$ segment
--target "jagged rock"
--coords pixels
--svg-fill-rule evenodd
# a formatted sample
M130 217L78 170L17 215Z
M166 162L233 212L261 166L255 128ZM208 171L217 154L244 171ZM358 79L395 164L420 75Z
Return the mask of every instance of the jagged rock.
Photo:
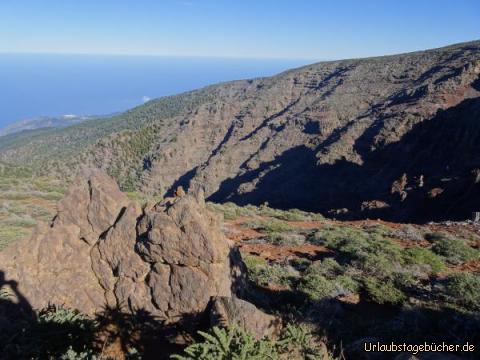
M444 189L440 188L432 188L428 193L428 197L431 198L435 198L440 195L444 192Z
M268 335L270 336L277 335L281 326L280 320L274 316L266 314L259 310L252 304L233 296L231 297L216 297L212 299L212 305L210 315L210 322L212 326L227 327L236 324L249 330L258 338Z
M401 195L404 191L408 183L408 179L406 174L404 173L401 177L392 183L391 188L390 190L391 194L396 194L396 193Z
M58 214L54 222L55 226L61 225L76 224L80 229L80 237L92 245L99 237L103 233L109 229L115 222L124 208L128 205L129 201L125 194L121 192L114 180L100 170L88 170L78 177L70 187L66 195L58 204Z
M33 308L43 308L50 303L63 304L73 308L77 308L87 313L92 313L104 305L104 295L97 279L91 269L90 252L91 246L84 241L80 239L80 227L72 224L68 225L57 225L50 229L45 226L38 226L30 238L23 239L0 253L0 263L7 279L14 280L18 283L18 289L28 301Z
M186 195L186 194L182 186L178 186L175 192L175 196L178 197L182 197Z
M382 209L390 207L389 204L383 201L379 200L373 200L369 201L366 201L362 202L361 207L361 211L373 210L378 209Z
M107 307L115 307L127 312L147 311L154 316L167 322L174 322L188 316L195 316L205 312L212 298L228 299L236 296L245 283L244 266L237 251L226 239L221 231L220 217L206 209L201 192L176 197L173 203L161 203L141 209L136 202L128 200L111 178L99 171L89 171L75 181L59 204L59 212L51 226L40 225L30 238L22 240L0 253L0 263L7 279L19 282L18 289L34 308L42 308L50 303L61 304L88 313L95 313ZM275 318L260 312L252 305L235 298L235 300L223 300L223 304L234 304L234 318L258 334L271 331L266 322L274 322Z

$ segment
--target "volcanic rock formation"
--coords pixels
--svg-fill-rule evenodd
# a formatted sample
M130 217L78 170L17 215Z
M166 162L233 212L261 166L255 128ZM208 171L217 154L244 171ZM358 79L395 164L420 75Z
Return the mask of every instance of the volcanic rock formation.
M229 304L241 304L232 308L236 317L260 336L273 330L276 318L259 312L254 306L235 298L243 283L242 263L238 253L227 241L220 229L220 218L206 209L202 194L182 194L166 204L160 203L144 210L135 202L128 199L110 177L98 170L93 170L76 179L58 206L58 213L50 227L44 225L37 228L31 238L22 240L0 253L0 263L7 279L18 282L18 289L33 308L43 308L50 303L61 304L92 314L108 306L130 313L146 311L156 318L168 322L175 322L185 316L197 315L206 311L213 299L228 299Z

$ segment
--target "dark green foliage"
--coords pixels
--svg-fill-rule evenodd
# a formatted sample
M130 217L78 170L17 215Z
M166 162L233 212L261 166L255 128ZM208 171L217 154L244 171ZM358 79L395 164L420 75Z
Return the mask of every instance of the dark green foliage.
M433 252L429 249L421 248L417 247L413 247L405 250L403 254L404 260L406 264L411 265L417 264L430 266L432 273L439 273L445 269L445 264L442 258L438 255Z
M272 232L267 235L265 239L267 242L275 245L284 246L296 246L301 245L303 244L305 240L304 236L298 234L292 233L286 233Z
M406 297L402 291L400 291L391 281L384 282L374 278L368 278L364 280L364 284L367 295L369 299L379 304L385 304L398 305L403 303L406 299Z
M374 227L368 228L368 231L348 226L330 226L321 229L314 234L310 239L311 242L321 244L337 252L349 261L358 260L363 261L369 256L373 255L386 256L392 259L399 259L401 248L389 239L386 230L380 227Z
M260 340L255 339L252 334L238 327L234 327L227 329L223 329L215 327L208 333L204 332L198 332L204 340L189 346L185 349L184 354L172 355L171 359L184 360L263 360L267 359L274 360L286 359L299 360L316 360L325 359L324 355L330 357L314 340L308 329L302 326L296 326L289 324L282 333L278 341L265 338Z
M0 316L0 353L6 358L19 359L23 358L48 359L68 358L67 353L71 354L75 353L93 355L92 351L86 347L86 344L92 344L94 339L94 334L96 327L95 322L88 317L78 312L60 307L51 306L46 309L41 311L38 315L32 314L30 316L16 316L16 321L11 322Z
M313 263L304 271L297 287L298 290L307 295L310 300L316 301L326 298L355 293L359 290L359 285L357 281L353 279L350 275L346 274L347 270L331 258L327 258L322 261L317 261Z
M223 329L214 327L210 333L198 332L204 339L204 341L188 346L185 350L185 355L172 355L171 358L181 360L223 360L232 359L245 360L250 359L255 360L274 359L278 359L274 343L268 340L257 340L249 333L239 328Z
M335 282L328 280L325 276L317 274L307 274L306 276L302 277L299 285L298 290L302 292L306 295L312 300L320 300L324 298L331 297L335 289Z
M479 251L467 245L463 239L456 238L452 238L444 234L440 233L433 233L427 237L429 241L433 242L432 250L437 254L445 257L446 261L452 264L460 264L471 260L478 259L480 255Z
M480 310L480 274L472 273L455 273L448 276L445 286L445 294L448 299L459 305L464 306L472 310Z
M264 205L258 207L251 205L239 206L231 202L227 202L222 204L213 203L209 203L209 205L214 211L222 212L227 220L235 219L242 216L252 217L257 216L269 217L280 220L289 221L307 221L322 220L325 218L320 214L307 212L296 209L286 210L275 209Z

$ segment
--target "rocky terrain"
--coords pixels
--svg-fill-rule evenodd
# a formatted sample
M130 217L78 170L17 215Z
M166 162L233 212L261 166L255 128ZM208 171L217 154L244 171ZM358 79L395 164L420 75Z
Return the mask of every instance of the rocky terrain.
M195 196L183 193L163 204L151 204L142 210L139 204L126 198L112 179L99 171L92 171L74 182L64 198L58 203L58 213L50 226L38 226L31 237L19 241L0 253L3 276L19 284L12 295L18 303L27 302L33 309L41 309L52 303L79 310L86 314L94 314L105 308L115 308L132 313L144 310L160 321L174 322L186 316L191 316L190 326L194 327L194 319L208 309L211 301L235 297L245 286L241 259L221 232L218 216L206 210L201 193ZM258 312L253 305L234 299L231 303L235 305L233 314L241 319L243 315L239 310L248 309L256 319L255 323L243 322L261 337L274 330L275 318Z
M341 221L328 219L319 214L296 210L281 210L265 206L205 203L202 190L186 192L179 186L173 196L160 200L144 199L141 203L126 196L109 176L99 170L88 170L75 179L55 208L55 214L48 223L39 222L31 236L15 241L0 253L0 352L5 358L92 359L168 358L173 353L185 352L179 359L211 359L221 351L223 360L241 352L259 359L391 359L390 355L363 352L364 341L423 343L443 341L454 344L477 343L480 329L480 224L473 222L444 222L421 225L393 223L379 220ZM436 354L435 359L473 359L475 354L445 354ZM203 340L196 335L196 330L209 330ZM394 356L398 360L406 358L407 353ZM424 353L418 359L430 359Z
M121 114L60 129L38 129L0 136L0 359L159 359L202 360L221 359L300 359L342 360L411 359L410 354L368 353L362 349L365 342L478 344L480 331L480 222L470 220L480 201L480 41L426 51L385 57L324 62L288 71L273 77L225 83L153 101ZM416 359L475 359L477 353L417 354Z
M478 120L480 115L480 41L438 49L385 57L324 62L288 71L273 77L233 82L211 86L197 91L160 99L117 116L58 130L42 130L2 137L0 141L0 160L9 164L30 167L37 173L70 179L85 166L102 168L118 181L123 190L139 190L149 194L171 195L177 186L204 190L207 199L218 202L232 201L238 204L260 204L267 202L276 208L297 208L318 211L337 218L381 218L399 221L462 220L470 217L472 211L478 210L480 165Z

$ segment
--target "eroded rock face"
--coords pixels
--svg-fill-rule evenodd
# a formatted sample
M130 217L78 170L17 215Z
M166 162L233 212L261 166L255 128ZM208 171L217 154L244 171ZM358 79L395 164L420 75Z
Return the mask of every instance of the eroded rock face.
M260 312L254 305L246 301L239 299L235 296L229 297L217 297L212 300L212 307L210 315L210 321L212 326L227 327L236 324L249 329L256 337L260 338L266 335L271 336L279 335L277 334L280 324L279 319L274 316Z
M50 303L61 304L89 313L94 313L106 307L117 307L127 312L147 311L157 318L170 322L205 312L214 298L230 299L243 276L241 260L221 232L219 217L207 210L201 194L182 194L164 204L158 204L143 211L137 203L129 200L118 188L115 182L104 173L96 170L87 172L76 180L58 206L59 211L51 226L39 226L30 239L20 241L0 254L0 263L7 279L17 281L19 291L34 308L42 308ZM245 316L236 315L243 323L245 318L259 317L260 313L252 304L242 303L238 311L248 310ZM256 333L261 332L255 323L254 328Z

